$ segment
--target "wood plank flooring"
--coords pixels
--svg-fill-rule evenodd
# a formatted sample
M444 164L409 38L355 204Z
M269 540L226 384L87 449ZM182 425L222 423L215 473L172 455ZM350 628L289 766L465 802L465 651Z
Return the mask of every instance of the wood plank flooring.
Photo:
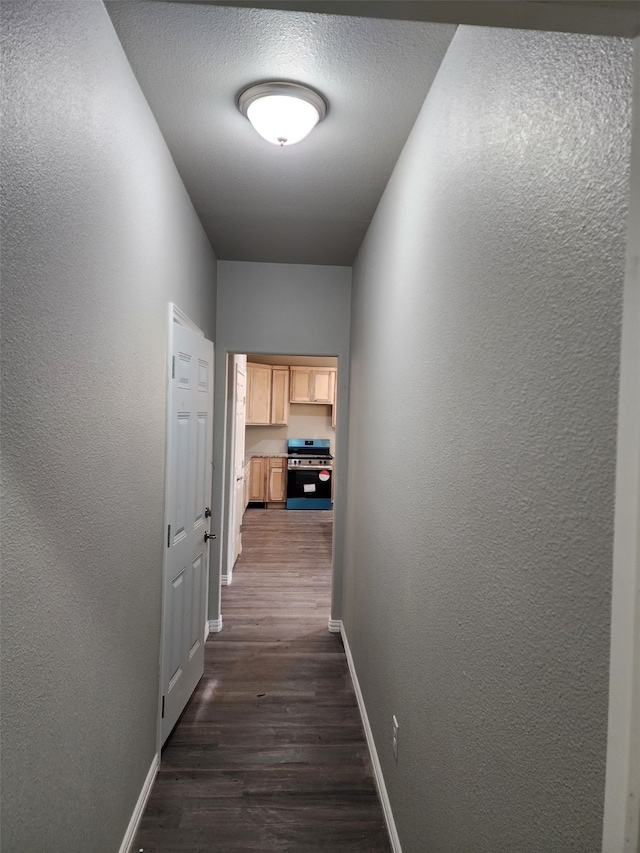
M340 637L327 631L330 603L332 512L248 509L243 520L243 551L235 567L232 585L222 587L223 630L206 641L205 674L163 750L161 767L132 849L146 853L240 853L247 850L282 853L391 853L359 714Z

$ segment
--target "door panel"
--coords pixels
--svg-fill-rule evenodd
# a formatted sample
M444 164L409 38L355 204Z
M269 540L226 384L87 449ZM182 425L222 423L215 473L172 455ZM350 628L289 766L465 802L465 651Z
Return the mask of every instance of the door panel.
M174 431L175 442L174 451L177 470L183 472L183 476L176 478L175 489L175 508L174 523L172 527L174 544L186 535L189 489L191 421L190 413L181 412L177 414L175 433Z
M167 658L166 680L170 690L181 673L181 650L183 630L185 579L185 573L184 568L172 581L170 592L171 596L170 607L171 618L170 629L170 641L169 646L170 654Z
M272 371L271 367L252 363L247 365L246 424L270 425L271 407L271 391Z
M213 405L213 346L200 335L174 323L172 328L174 376L170 381L167 498L167 522L170 528L163 586L163 648L162 687L163 697L162 742L166 740L203 673L204 665L204 632L206 616L206 591L208 571L208 547L204 541L204 534L209 525L204 513L211 494L212 421Z
M273 502L283 502L286 498L286 482L287 470L283 467L270 467L269 472L268 491L267 500Z
M209 386L210 365L205 361L199 358L198 363L199 367L198 378L198 390L204 393L208 392Z
M312 370L298 367L290 367L290 402L312 402Z
M271 424L287 425L289 418L289 368L282 369L275 367L272 373L272 391Z
M330 402L331 398L330 391L330 374L327 372L315 371L314 376L314 387L313 400Z
M177 369L177 378L179 389L190 389L191 385L191 356L186 353L179 352L176 359Z
M203 566L204 561L202 551L192 563L191 616L189 643L190 650L189 655L190 660L196 652L201 642L203 637L201 620L202 616L200 607L204 590L203 589L203 581L204 577Z
M207 460L206 456L207 422L207 412L202 413L198 413L196 424L196 451L195 494L194 505L195 511L194 528L204 523L205 519L204 512L205 508L208 504L205 491L206 479L206 470Z

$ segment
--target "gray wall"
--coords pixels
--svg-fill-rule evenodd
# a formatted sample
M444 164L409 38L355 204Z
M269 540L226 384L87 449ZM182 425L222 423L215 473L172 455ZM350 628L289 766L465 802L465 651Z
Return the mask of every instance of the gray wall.
M353 270L348 494L343 617L378 749L404 853L528 853L600 850L606 745L617 394L628 175L631 44L608 39L462 27L458 30L381 202ZM396 766L391 749L391 714L400 723L400 757Z
M168 301L174 301L213 337L215 318L215 259L101 2L10 2L2 4L5 114L3 120L2 394L3 542L2 632L3 636L2 850L8 853L89 851L103 853L117 852L155 752L158 697L164 471L166 352Z
M616 500L612 593L612 623L606 787L602 853L640 853L640 654L640 483L640 37L634 40L634 101L632 111L632 135L627 250L622 334L617 449Z
M338 460L334 493L337 506L344 500L344 482L346 473L348 398L349 329L350 325L351 269L347 267L297 265L220 261L218 267L214 436L214 468L212 530L223 530L224 407L225 403L226 356L228 352L338 357L336 452ZM341 602L344 519L344 513L334 523L334 564L333 617L339 619ZM219 539L211 553L212 571L210 587L209 618L216 619L220 612L219 572L221 565L221 548ZM218 578L213 570L218 565Z

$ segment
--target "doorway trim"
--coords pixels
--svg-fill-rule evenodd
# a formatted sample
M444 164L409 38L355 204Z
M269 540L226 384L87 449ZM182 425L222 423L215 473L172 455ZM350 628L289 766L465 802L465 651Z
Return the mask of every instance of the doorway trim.
M297 359L336 359L338 380L335 387L337 412L335 431L336 448L340 448L340 467L346 471L347 465L347 451L346 430L341 426L345 423L348 404L346 390L348 386L348 370L344 365L349 360L334 353L289 353L276 346L272 346L267 349L261 348L259 355L276 356L290 359L289 364L295 364ZM332 543L331 598L327 624L328 632L340 633L341 617L341 604L342 566L337 565L340 541L336 539L342 535L340 513L336 511L336 506L343 506L345 499L342 486L338 486L334 475ZM221 529L228 531L230 507L230 492L228 478L228 444L232 438L229 416L230 396L225 388L223 407L224 411L223 448L224 471L222 477L222 520ZM256 347L230 349L218 356L219 360L225 357L225 380L228 381L229 374L228 361L233 355L250 353L256 355ZM221 548L219 584L221 592L225 567ZM220 613L219 620L222 625L222 599L219 595ZM344 436L342 445L338 439L339 435ZM341 376L341 365L347 376ZM218 396L217 405L222 402Z
M177 306L173 303L169 303L169 322L170 338L172 339L172 333L173 323L180 325L203 337L204 337L204 332ZM169 346L168 353L168 359L171 360L171 346ZM169 383L166 387L169 388ZM168 343L171 344L172 340Z
M613 561L608 735L603 830L603 853L640 853L640 239L640 37L634 40L634 70L632 116L632 139L626 269L624 289L619 394Z
M223 528L225 532L221 549L221 585L231 585L234 565L233 558L235 543L233 537L232 523L234 518L234 500L235 470L234 466L236 443L235 438L237 394L237 378L239 365L235 358L243 354L227 352L226 357L226 376L225 421L224 432L225 436L224 475ZM245 361L245 383L246 381L246 356Z

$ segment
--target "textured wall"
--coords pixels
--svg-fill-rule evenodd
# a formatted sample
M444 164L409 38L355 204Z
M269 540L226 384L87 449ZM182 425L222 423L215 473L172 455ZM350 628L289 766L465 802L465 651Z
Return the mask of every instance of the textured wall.
M343 616L379 752L404 853L528 853L600 850L605 766L617 394L628 172L631 44L595 37L459 28L384 195L354 268L351 341L349 481L345 573ZM400 757L396 766L391 751L391 714L400 724Z
M216 349L216 382L215 391L213 511L212 529L222 529L224 440L225 364L226 352L338 357L336 454L341 461L336 473L334 494L339 506L346 472L348 393L348 371L343 367L348 364L351 286L351 271L350 267L220 261L218 266ZM334 523L334 563L333 616L339 618L341 602L344 514L339 514ZM212 619L220 613L219 584L211 582L209 612ZM211 552L212 566L221 565L220 541Z
M276 453L286 452L287 442L289 438L307 437L312 438L325 438L330 440L332 449L335 441L335 429L332 425L331 414L331 406L327 405L294 403L290 405L289 420L287 426L248 426L246 430L246 449L248 454L252 452L258 454L274 451Z
M117 852L154 754L158 695L163 514L167 303L173 300L213 337L215 317L215 259L101 2L5 2L1 5L4 73L2 248L3 686L2 796L3 800L2 849L7 853Z

